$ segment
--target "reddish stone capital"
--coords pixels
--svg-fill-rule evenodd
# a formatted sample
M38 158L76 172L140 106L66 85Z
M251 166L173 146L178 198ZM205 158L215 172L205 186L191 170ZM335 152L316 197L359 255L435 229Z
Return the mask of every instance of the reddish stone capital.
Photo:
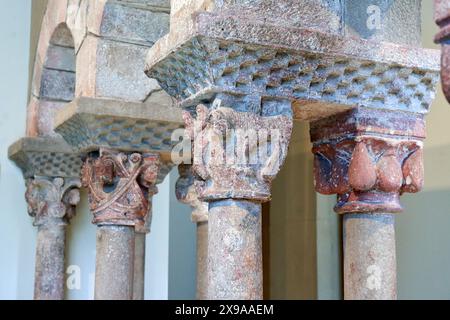
M402 208L399 201L399 196L405 192L412 193L419 192L423 185L424 174L423 161L423 144L425 125L421 115L398 112L365 109L360 108L342 114L311 123L311 135L313 143L315 183L316 190L323 194L338 194L338 202L334 210L338 213L372 213L376 212L389 213L401 212Z
M135 153L128 154L109 150L101 149L99 157L88 157L82 169L82 180L83 186L88 188L90 207L94 217L93 223L100 225L110 224L111 225L119 225L134 226L138 229L146 226L148 222L148 216L150 209L150 203L149 198L157 192L156 185L160 161L158 155L150 155Z

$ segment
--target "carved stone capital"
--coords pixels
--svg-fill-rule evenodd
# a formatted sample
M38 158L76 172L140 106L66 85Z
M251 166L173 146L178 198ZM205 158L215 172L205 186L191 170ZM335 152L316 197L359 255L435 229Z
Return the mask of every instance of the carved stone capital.
M189 112L184 113L186 133L193 142L193 169L197 177L196 184L200 200L210 201L222 199L244 199L258 201L266 201L270 199L270 190L271 182L279 171L286 157L292 129L292 118L290 102L274 101L262 103L260 110L254 109L259 105L247 100L228 100L216 97L209 110L205 105L197 105L195 120ZM244 112L235 110L245 110Z
M199 200L197 190L195 187L195 179L193 171L191 165L182 165L184 164L178 166L179 174L180 176L176 183L176 195L178 200L182 203L189 205L192 209L192 215L191 217L192 221L196 223L208 221L208 203L203 201Z
M360 109L315 122L311 124L311 134L313 142L315 181L316 190L323 194L338 194L338 202L334 210L339 213L372 213L376 212L389 213L401 212L402 208L399 202L399 196L405 192L412 193L419 192L423 185L424 176L423 157L424 122L422 116L404 113L381 112L381 111Z
M448 40L450 39L450 5L448 0L435 0L435 18L436 24L440 27L440 31L438 33L435 38L435 43L440 43L442 47L441 52L441 79L443 91L448 101L450 102L450 45Z
M52 224L66 225L75 214L76 206L80 200L79 188L81 187L80 179L70 178L62 178L37 177L27 179L26 186L26 192L25 196L28 206L28 214L35 219L33 225L38 226Z
M100 225L117 225L134 226L139 229L148 227L149 221L150 202L149 198L157 192L156 184L160 162L159 156L151 154L127 153L113 151L111 150L101 149L99 157L88 157L82 169L82 180L83 186L87 187L89 192L89 199L91 210L94 216L93 223Z

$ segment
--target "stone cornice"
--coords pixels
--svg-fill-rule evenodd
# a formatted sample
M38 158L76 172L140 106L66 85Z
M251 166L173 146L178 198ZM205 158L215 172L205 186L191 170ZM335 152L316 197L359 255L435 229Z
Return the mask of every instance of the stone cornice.
M78 178L82 163L80 155L75 151L60 137L27 137L19 140L10 146L8 152L9 158L17 164L21 168L25 178L33 178L37 176L48 177L57 177Z
M55 130L72 146L81 153L86 153L104 148L108 148L122 151L143 153L150 152L159 153L163 161L169 161L173 143L171 137L173 130L183 127L181 112L179 109L156 104L150 106L144 104L113 100L101 99L78 98L57 114Z
M433 99L439 71L439 51L382 42L377 42L351 37L346 37L305 29L280 27L243 21L234 17L210 13L195 14L193 28L180 35L172 32L157 42L148 53L146 71L148 76L156 78L167 92L176 98L182 107L191 107L209 99L218 93L241 95L250 91L268 98L288 98L298 106L320 102L312 112L294 112L297 117L307 120L313 119L322 112L322 106L326 105L336 107L336 114L346 107L358 105L380 109L402 110L417 113L426 113Z

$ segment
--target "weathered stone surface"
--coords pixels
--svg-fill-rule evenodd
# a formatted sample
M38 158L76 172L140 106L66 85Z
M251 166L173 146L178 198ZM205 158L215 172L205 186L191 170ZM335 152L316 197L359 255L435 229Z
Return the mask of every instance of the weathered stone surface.
M259 0L253 1L241 0L190 0L186 1L180 0L173 0L171 10L171 25L174 30L181 30L192 27L192 15L198 12L208 11L213 12L224 12L231 16L236 15L253 21L257 23L267 24L290 27L305 27L332 33L339 33L342 28L341 24L342 8L339 0L303 0L299 1L273 0Z
M64 299L65 268L65 229L70 220L75 214L75 207L78 203L80 199L79 189L81 185L79 178L39 177L35 177L27 180L27 184L26 199L30 216L34 217L34 225L38 227L36 251L35 274L35 283L34 298L37 300L60 300Z
M401 212L402 208L399 202L399 196L405 192L417 192L421 190L423 183L423 156L422 151L425 134L425 125L422 117L412 114L365 110L361 108L311 123L311 137L313 144L315 180L315 186L317 191L324 194L338 194L338 202L334 210L339 213L394 213Z
M80 46L87 34L87 17L89 4L90 0L69 0L68 2L66 23L71 31L73 36L74 46L75 52L78 52Z
M134 101L142 101L147 97L149 93L160 88L156 81L145 76L142 71L145 65L145 57L148 47L112 41L110 40L98 39L97 46L95 89L95 95L98 97L111 98L115 98Z
M208 267L208 299L218 300L259 300L263 299L262 276L262 251L261 224L261 204L255 202L226 200L211 203L209 213L209 236Z
M191 165L186 165L182 164L178 166L179 178L176 183L176 195L178 200L183 203L189 205L192 209L192 221L196 223L208 221L208 203L200 200L195 185L195 179L193 170Z
M65 275L65 260L66 226L62 225L42 225L38 227L36 243L35 272L34 295L34 300L64 300Z
M53 177L79 177L82 163L80 156L61 138L42 138L35 137L31 138L23 138L11 145L8 151L9 158L15 162L22 170L25 178L33 178L34 176Z
M35 218L34 225L37 226L53 224L56 225L66 225L75 214L75 207L80 200L79 188L81 187L80 178L42 177L35 177L27 180L27 190L25 195L27 202L29 215Z
M146 154L142 155L138 153L127 154L101 149L99 157L88 157L82 169L82 182L84 187L88 188L90 208L94 216L93 223L100 225L145 226L150 208L149 198L156 193L156 183L158 175L159 165L159 155Z
M69 102L74 98L75 88L75 80L76 78L75 73L70 71L56 70L44 68L42 75L41 84L41 90L39 96L44 99Z
M96 262L95 279L95 289L94 298L97 300L131 300L133 295L133 274L135 246L135 233L133 227L126 226L104 225L97 228Z
M345 35L350 36L354 36L375 41L380 41L391 42L420 47L421 43L421 0L397 0L393 1L377 0L343 0L344 21Z
M170 153L175 142L171 142L172 131L182 127L181 111L176 108L170 108L156 104L150 107L140 103L133 103L122 101L102 99L78 98L58 113L55 121L56 131L61 134L68 143L82 152L88 152L97 150L101 148L107 148L126 151L144 152L155 152L160 153L164 161L169 160Z
M344 215L343 225L344 241L344 296L345 300L395 300L397 297L397 287L395 237L395 217L390 214L349 214L351 215Z
M252 109L257 106L244 101L240 101L229 97L221 97L224 99L216 99L213 107L210 111L203 105L197 106L197 116L195 120L188 111L184 113L187 134L193 142L193 167L198 178L196 182L199 199L206 201L210 201L222 199L246 199L256 201L266 201L270 199L270 190L271 182L275 177L284 162L292 130L292 117L290 105L279 101L260 107L262 111L262 116L257 113L239 110L239 107ZM264 132L268 136L253 137L258 131L260 135ZM231 130L243 132L233 136ZM265 153L260 153L258 148L262 149L265 143ZM232 106L240 111L235 111ZM229 140L224 138L231 136ZM277 137L273 136L276 131ZM266 150L270 150L269 155Z
M119 3L109 2L105 5L99 36L108 38L112 38L119 41L150 46L169 31L169 14L165 12L145 10L140 8L127 6Z
M39 102L37 118L38 134L40 136L52 136L56 137L60 135L54 132L54 120L55 116L59 110L63 109L67 102L61 101L57 101L47 100L42 99Z
M117 0L120 2L133 5L139 4L144 5L150 8L150 9L154 9L154 7L160 7L166 9L170 9L170 0Z
M53 45L50 45L48 49L45 63L45 67L50 69L54 69L58 70L75 72L75 52L73 48L69 47L65 47Z
M163 88L172 96L176 97L182 107L190 107L221 92L243 95L250 92L269 98L284 98L299 102L296 106L319 101L336 107L337 112L342 111L342 106L364 105L368 107L426 113L433 98L439 70L438 51L415 48L411 48L391 43L383 43L354 38L345 38L304 29L293 29L259 24L229 16L204 13L195 15L195 31L187 31L180 36L172 33L158 41L150 50L147 59L147 74L158 80Z

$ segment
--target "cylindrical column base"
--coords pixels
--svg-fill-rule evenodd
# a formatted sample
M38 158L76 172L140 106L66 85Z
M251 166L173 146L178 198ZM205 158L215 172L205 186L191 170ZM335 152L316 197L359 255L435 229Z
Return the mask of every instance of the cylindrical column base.
M344 249L344 298L347 300L393 300L397 298L396 263L395 231L394 226L395 218L393 214L345 214L343 223Z
M146 233L135 233L135 259L134 263L133 296L133 300L144 300L145 278L145 261L146 239Z
M208 299L245 300L263 299L262 247L261 226L261 203L242 200L224 200L209 203L208 268Z
M122 226L105 225L98 227L97 232L96 263L95 288L95 300L131 300L133 296L133 277L135 246L135 234L134 227Z
M65 238L66 226L63 224L48 224L38 226L37 240L36 255L34 299L37 300L64 300L65 259Z

